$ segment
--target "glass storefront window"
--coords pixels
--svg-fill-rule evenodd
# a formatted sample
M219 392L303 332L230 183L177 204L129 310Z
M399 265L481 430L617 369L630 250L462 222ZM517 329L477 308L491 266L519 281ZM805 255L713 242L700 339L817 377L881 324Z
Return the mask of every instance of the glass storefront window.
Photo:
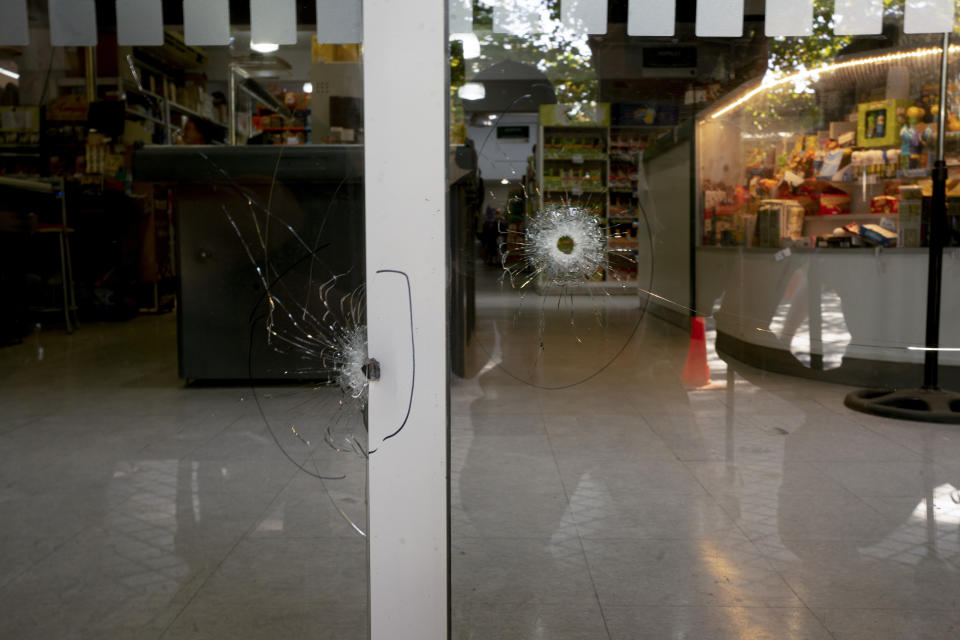
M960 515L957 447L951 430L850 411L849 391L917 387L934 352L942 387L960 386L957 325L960 252L960 46L948 46L946 87L941 92L941 30L955 29L956 0L7 0L0 7L0 428L0 602L0 637L278 637L381 638L953 637ZM943 241L941 332L931 344L925 314L928 260ZM936 232L938 147L945 149L947 230ZM940 413L956 422L960 401L946 399Z
M0 587L11 606L0 625L0 636L51 637L317 635L341 638L368 637L367 395L362 52L355 18L360 2L324 9L326 41L318 36L317 2L278 2L269 18L282 21L293 37L274 42L254 40L263 22L247 2L4 2L0 12L0 293L5 302L0 322L2 514ZM17 43L7 40L8 14L22 4L27 21Z
M828 591L819 572L833 565L868 592L870 579L856 569L867 562L887 579L904 571L892 548L908 530L919 536L955 516L921 511L954 487L925 462L913 460L930 481L912 491L889 521L848 537L847 525L873 516L853 516L818 483L821 474L858 495L898 492L898 483L870 475L891 452L876 432L907 434L843 407L850 387L918 387L922 378L927 247L938 109L945 104L947 165L957 165L960 148L953 136L956 44L950 48L948 96L940 99L941 35L903 33L919 24L919 3L679 2L665 29L652 2L531 2L473 2L473 31L455 34L451 53L452 139L475 151L482 191L460 219L477 237L453 255L454 311L464 332L454 342L451 417L451 591L454 637L660 637L818 634L821 621L717 619L704 608L766 605L791 599L784 585L817 599ZM956 257L948 249L944 264L941 345L956 344ZM955 353L941 352L941 380L956 385ZM924 580L955 579L952 568L937 560ZM585 263L569 257L576 247L594 249L603 255ZM912 633L909 621L898 619L891 635Z

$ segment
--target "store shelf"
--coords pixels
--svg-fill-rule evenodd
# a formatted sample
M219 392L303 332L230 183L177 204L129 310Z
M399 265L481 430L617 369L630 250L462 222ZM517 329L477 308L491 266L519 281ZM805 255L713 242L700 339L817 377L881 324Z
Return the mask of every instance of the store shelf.
M544 160L549 161L569 161L596 162L606 162L606 155L602 152L574 153L562 152L556 153L544 152Z
M815 215L807 214L804 219L808 221L831 220L845 221L866 220L872 219L879 221L883 216L898 215L897 213L860 213L854 214L819 215Z
M544 187L543 191L546 193L567 193L573 195L579 195L583 193L605 193L607 189L601 186L602 187Z
M636 295L636 290L639 286L636 280L619 281L615 280L586 280L565 287L541 285L537 287L538 293L549 295L561 293L565 295L590 295L596 292L602 292L610 294L623 294Z
M57 79L57 85L60 87L86 87L86 77L66 77ZM117 77L98 77L95 83L99 86L118 86L120 79Z
M148 121L153 122L162 126L166 124L163 120L150 115L146 114L127 108L125 110L125 114L133 117Z
M123 83L123 88L126 92L130 92L142 95L151 98L156 101L160 102L165 100L163 96L154 92L142 88L127 81Z
M640 154L660 129L654 128L624 133L624 127L601 125L584 125L574 132L567 126L541 126L539 139L545 143L552 142L556 145L553 149L543 147L536 157L536 178L541 194L541 205L557 198L556 192L569 196L581 194L595 204L599 201L603 211L597 215L613 237L605 249L612 263L627 256L636 256L640 249L640 242L631 235L640 224L638 194ZM558 187L559 177L556 173L570 171L570 165L558 165L553 161L570 159L579 154L571 152L569 147L581 141L606 148L602 156L587 153L581 155L591 176L595 178L594 169L603 162L601 177L604 183L578 192L568 185ZM604 279L580 283L571 290L579 289L584 293L602 290L609 292L629 292L636 296L637 280L621 283L612 275L623 271L615 269L604 273ZM568 136L574 140L566 144L566 148L558 148Z
M42 193L53 193L59 190L59 181L54 183L44 178L39 177L34 178L18 177L0 176L0 186L5 186L17 189Z
M41 155L38 146L10 145L0 145L0 157L35 157L39 158Z
M310 131L312 127L290 126L283 126L279 127L260 127L259 130L266 132L293 131Z
M199 118L216 125L224 129L228 129L228 125L219 121L204 115L183 105L181 105L172 101L169 101L169 106L171 109L192 117Z
M166 98L162 95L146 89L128 79L122 81L122 88L129 94L134 94L147 98L152 105L163 113L163 118L145 114L128 108L126 112L130 116L157 123L162 126L177 129L177 125L172 122L166 122L167 112L174 112L207 122L221 128L226 132L228 125L220 121L205 115L191 108Z

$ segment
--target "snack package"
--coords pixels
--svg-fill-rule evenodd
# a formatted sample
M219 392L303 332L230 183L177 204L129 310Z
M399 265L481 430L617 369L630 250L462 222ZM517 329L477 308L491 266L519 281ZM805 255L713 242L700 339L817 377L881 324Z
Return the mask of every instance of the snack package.
M899 213L899 199L895 197L886 195L875 196L871 201L871 213L884 214Z
M821 195L820 200L819 215L837 215L850 213L851 196L838 189L832 189L829 191L825 190Z
M868 224L860 225L856 223L851 223L844 226L844 230L857 235L869 244L880 246L895 246L897 238L897 233L884 228L876 224Z
M898 247L921 247L922 187L913 185L901 185L900 190L899 221L899 230Z

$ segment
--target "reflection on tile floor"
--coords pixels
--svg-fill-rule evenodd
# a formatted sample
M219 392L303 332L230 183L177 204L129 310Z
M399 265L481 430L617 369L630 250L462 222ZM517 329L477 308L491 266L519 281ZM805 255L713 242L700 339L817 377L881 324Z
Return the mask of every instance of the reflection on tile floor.
M535 353L535 331L511 315L509 301L491 298L479 321L472 376L453 382L452 452L454 624L456 638L804 638L956 638L960 630L960 429L886 420L853 413L842 406L846 388L743 368L731 369L710 349L711 378L728 382L726 389L685 392L680 380L687 349L687 335L649 317L621 355L599 375L573 388L550 390L565 375L597 365L598 353L616 354L617 341L595 341L589 353L574 343L564 351L546 323L555 354L522 358L523 334ZM540 362L564 359L562 369Z
M841 405L846 388L743 369L733 371L711 353L712 376L730 382L727 389L687 392L679 382L688 343L684 333L649 317L621 356L594 378L567 390L536 388L517 380L547 370L559 377L576 375L624 345L606 334L582 361L575 346L564 357L504 371L495 358L529 348L529 330L505 317L495 333L479 325L469 377L453 381L451 393L451 479L453 638L531 638L946 639L960 636L960 429L879 419L850 412ZM0 638L366 638L366 547L337 510L363 524L365 487L362 460L298 442L285 431L294 423L302 433L316 433L322 416L308 404L322 391L284 387L261 389L258 396L287 446L308 468L347 478L322 484L287 464L263 425L249 387L185 387L175 378L175 318L165 315L117 325L87 326L71 337L45 332L42 358L33 343L0 351ZM562 344L562 333L548 327L553 345Z
M86 325L71 337L55 332L42 333L43 352L30 343L0 351L0 638L277 638L281 637L360 638L367 637L367 568L365 540L353 532L337 509L365 524L365 464L355 456L337 454L324 445L310 449L287 432L294 421L301 432L318 431L297 408L328 391L288 386L259 388L257 396L290 452L308 468L347 478L324 483L300 473L284 459L266 430L249 386L186 388L176 377L175 317L143 317L124 324Z

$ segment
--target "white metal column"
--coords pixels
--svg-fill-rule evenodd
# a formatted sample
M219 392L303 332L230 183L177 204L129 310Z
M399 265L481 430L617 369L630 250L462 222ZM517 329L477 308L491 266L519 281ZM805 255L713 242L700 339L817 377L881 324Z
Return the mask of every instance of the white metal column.
M381 379L369 385L369 448L370 615L372 640L429 640L446 638L448 626L447 477L446 203L447 185L447 34L445 0L363 0L366 252L369 355L381 363Z

